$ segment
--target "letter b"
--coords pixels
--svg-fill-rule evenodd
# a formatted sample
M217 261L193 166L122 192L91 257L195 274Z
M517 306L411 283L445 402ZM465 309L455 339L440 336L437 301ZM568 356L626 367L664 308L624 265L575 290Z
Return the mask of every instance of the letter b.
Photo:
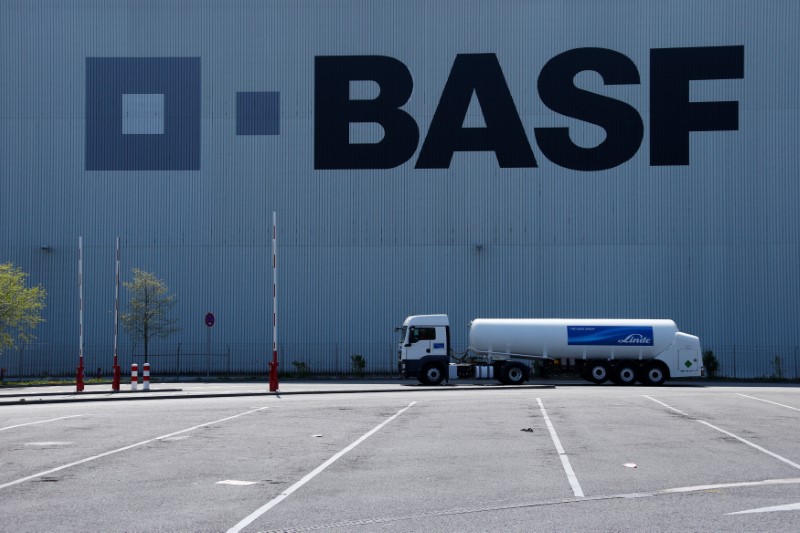
M314 156L314 169L383 169L397 167L410 159L416 150L419 139L419 129L413 118L400 108L410 98L413 88L413 80L407 67L397 59L384 56L317 56L315 60ZM377 123L384 129L384 136L379 142L367 144L350 144L350 123ZM350 85L351 81L374 81L380 89L378 96L371 100L350 100Z

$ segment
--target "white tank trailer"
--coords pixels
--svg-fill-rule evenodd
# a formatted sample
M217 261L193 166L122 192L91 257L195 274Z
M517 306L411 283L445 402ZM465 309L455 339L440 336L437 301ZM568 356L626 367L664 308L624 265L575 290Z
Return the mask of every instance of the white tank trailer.
M701 345L698 337L680 332L673 320L655 319L487 319L477 318L470 323L469 346L465 354L457 354L451 349L449 319L446 315L418 315L407 317L400 329L401 339L398 347L399 369L403 377L416 377L422 384L435 385L458 377L495 378L503 384L521 384L528 380L531 369L527 361L565 359L573 360L583 378L598 384L609 381L621 385L632 385L638 381L646 385L661 385L669 378L698 377L703 373Z

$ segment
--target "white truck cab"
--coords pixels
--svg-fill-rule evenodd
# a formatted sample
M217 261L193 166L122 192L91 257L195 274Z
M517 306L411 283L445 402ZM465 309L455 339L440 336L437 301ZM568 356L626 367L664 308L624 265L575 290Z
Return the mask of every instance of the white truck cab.
M431 384L439 384L446 378L445 371L450 360L450 330L448 316L440 313L435 315L408 316L399 330L402 336L398 345L398 361L400 374L405 378L418 378L422 383Z

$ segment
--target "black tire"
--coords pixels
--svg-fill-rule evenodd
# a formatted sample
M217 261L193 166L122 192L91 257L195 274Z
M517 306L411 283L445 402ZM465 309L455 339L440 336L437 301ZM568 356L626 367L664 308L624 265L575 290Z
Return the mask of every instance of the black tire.
M604 362L591 362L586 366L585 379L597 384L601 384L607 381L610 377L609 366Z
M634 385L636 382L638 377L635 365L630 363L619 363L612 371L612 378L615 384L626 386Z
M639 377L639 381L648 386L661 386L669 377L668 369L663 363L657 362L652 362L642 369Z
M444 381L445 375L443 365L435 363L430 363L423 367L418 377L419 382L424 385L439 385Z
M504 384L509 385L520 385L528 380L530 371L526 364L518 362L510 362L503 365L501 369L501 377L500 381Z

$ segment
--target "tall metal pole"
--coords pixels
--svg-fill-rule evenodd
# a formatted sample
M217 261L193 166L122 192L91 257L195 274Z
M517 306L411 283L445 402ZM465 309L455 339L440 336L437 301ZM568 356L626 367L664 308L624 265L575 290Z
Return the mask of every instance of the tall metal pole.
M277 247L277 233L276 212L273 210L273 227L272 250L273 276L273 312L272 316L273 330L272 362L270 364L270 377L269 388L270 392L276 392L279 386L278 381L278 375L277 371L278 367L277 336L277 263L276 259Z
M84 340L83 336L84 332L84 313L83 290L83 241L82 236L79 236L78 245L78 277L79 299L79 364L77 369L76 386L77 392L84 391Z
M114 318L113 354L113 368L112 391L120 391L120 367L118 363L118 331L119 309L120 266L120 261L121 257L120 250L120 238L117 236L115 244L115 283Z

